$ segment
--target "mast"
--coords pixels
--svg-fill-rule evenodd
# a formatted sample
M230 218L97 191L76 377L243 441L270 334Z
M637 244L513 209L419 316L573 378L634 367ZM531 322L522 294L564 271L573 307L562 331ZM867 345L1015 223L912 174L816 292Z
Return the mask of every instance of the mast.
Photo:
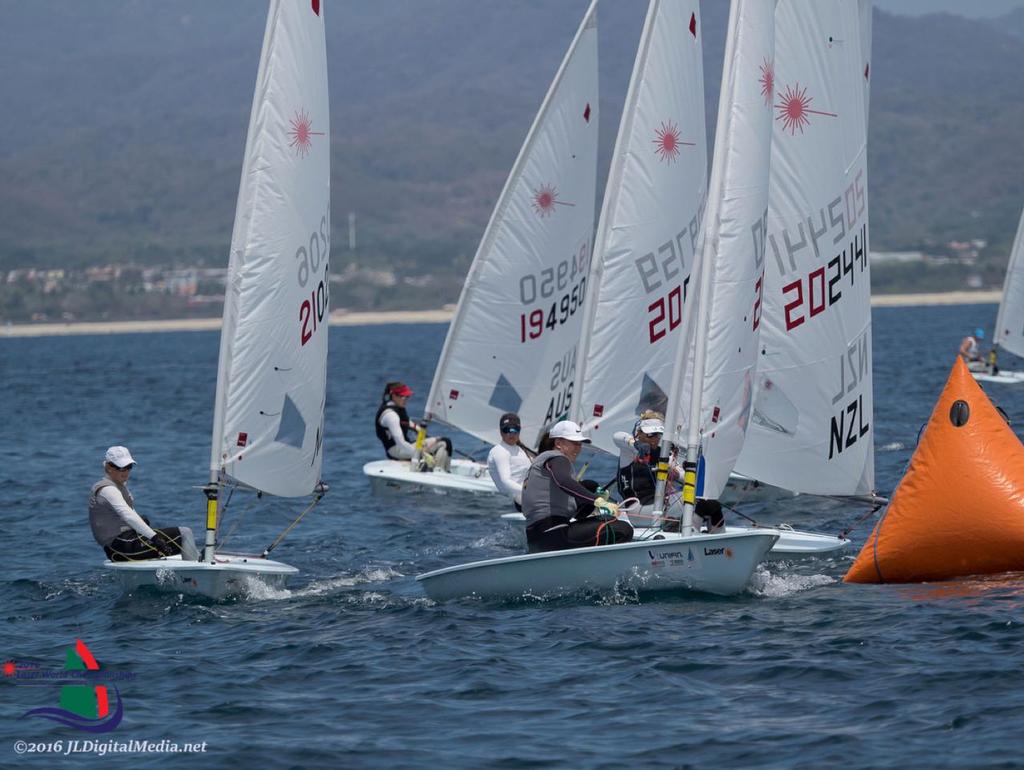
M770 75L774 48L774 4L756 0L733 0L730 11L707 214L697 272L698 301L677 344L665 431L662 440L656 486L655 513L663 513L671 446L685 425L682 534L691 533L697 490L697 466L705 442L714 459L707 469L704 485L713 497L720 494L742 446L751 396L749 382L756 360L761 285L764 262L764 231L767 214L771 133ZM705 424L715 426L704 436Z

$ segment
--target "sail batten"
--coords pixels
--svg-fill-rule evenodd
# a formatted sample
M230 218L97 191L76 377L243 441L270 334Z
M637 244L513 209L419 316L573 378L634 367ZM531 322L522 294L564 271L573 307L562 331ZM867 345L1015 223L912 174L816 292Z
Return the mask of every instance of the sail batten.
M329 308L330 194L330 131L323 8L315 5L271 0L246 142L229 261L211 447L211 481L226 478L271 494L290 497L311 494L320 480L326 383L326 361Z

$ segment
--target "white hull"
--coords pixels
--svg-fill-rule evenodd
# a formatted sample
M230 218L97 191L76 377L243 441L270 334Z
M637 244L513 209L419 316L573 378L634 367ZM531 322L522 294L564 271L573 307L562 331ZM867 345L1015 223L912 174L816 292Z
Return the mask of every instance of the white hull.
M850 546L851 541L837 536L791 529L787 526L778 529L735 526L726 525L725 534L738 534L756 531L769 531L779 535L778 539L767 555L769 559L778 561L812 557L827 556L840 551ZM634 541L677 540L681 537L678 533L664 532L655 528L635 528ZM525 516L521 513L509 513L501 515L503 520L521 525L525 522Z
M463 459L452 459L450 473L413 471L408 461L388 460L371 461L363 466L363 472L369 478L373 492L378 495L432 492L441 495L456 493L498 495L498 491L490 477L486 464ZM793 497L795 493L734 473L730 478L722 497L723 502L764 502Z
M273 588L282 588L290 576L296 574L299 570L286 564L259 557L227 554L217 554L213 563L185 561L179 557L125 562L104 562L104 568L114 571L126 592L130 593L144 587L217 599L246 595L258 584Z
M983 382L1006 384L1017 384L1024 383L1024 371L1006 371L1002 370L997 374L993 375L985 372L972 372L972 375L976 381Z
M763 559L780 534L772 529L735 534L700 535L663 541L636 541L628 543L522 555L475 562L430 572L417 577L426 594L436 602L469 597L504 600L526 597L553 597L585 590L612 590L618 588L641 591L688 590L724 595L737 594L745 589L757 564Z
M483 494L497 495L498 491L491 479L485 464L463 459L452 459L450 472L422 472L413 470L409 461L387 460L372 461L363 466L363 472L369 478L373 493L382 495L431 492L442 495L454 493Z

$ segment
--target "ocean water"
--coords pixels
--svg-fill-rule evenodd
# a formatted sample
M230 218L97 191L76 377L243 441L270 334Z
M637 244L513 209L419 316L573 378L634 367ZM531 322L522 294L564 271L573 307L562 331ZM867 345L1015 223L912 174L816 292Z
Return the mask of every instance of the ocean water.
M680 767L1018 767L1024 765L1018 733L1024 711L1020 672L1024 639L1024 582L1016 575L909 586L851 586L840 582L857 549L840 557L761 567L750 590L737 597L594 595L544 602L434 604L423 597L413 577L420 572L477 558L518 552L522 534L496 520L496 504L431 497L372 498L360 466L381 454L370 424L383 381L400 376L416 388L411 410L421 409L446 329L443 325L332 328L325 469L332 491L274 553L303 571L288 589L220 603L169 595L123 596L104 570L87 523L86 498L108 444L126 443L139 461L131 482L139 509L157 523L201 526L216 366L217 333L181 333L1 340L0 515L0 660L59 670L76 638L86 643L104 670L135 673L117 685L125 714L117 730L99 737L23 713L58 703L58 687L0 676L0 766L357 768ZM952 364L959 338L979 324L992 328L994 306L875 309L874 322L877 487L886 494L896 485ZM20 745L78 741L207 743L203 756L134 753L100 756L101 746L72 756L16 753ZM231 542L252 551L268 544L298 511L294 504L274 502L249 512ZM786 510L786 521L835 533L856 523L864 509L800 497ZM991 385L988 392L1014 419L1024 417L1024 389ZM965 527L984 526L984 511L966 513ZM870 518L853 531L859 548L874 522ZM456 445L470 452L480 447L463 436Z

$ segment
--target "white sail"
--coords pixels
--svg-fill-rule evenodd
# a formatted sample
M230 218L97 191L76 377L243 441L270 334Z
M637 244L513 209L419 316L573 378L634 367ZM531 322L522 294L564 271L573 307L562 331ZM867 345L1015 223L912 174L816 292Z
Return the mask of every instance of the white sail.
M707 186L707 161L700 12L697 0L651 0L622 117L600 219L578 371L581 393L575 412L598 448L615 453L612 434L619 430L632 431L638 412L650 408L665 412L676 342L690 301L690 275L697 250Z
M328 266L330 242L330 136L323 8L319 0L271 0L249 126L232 238L221 342L210 471L274 495L301 496L312 492L321 474L328 323Z
M425 414L491 443L499 443L498 419L507 410L520 413L525 443L534 444L541 431L569 411L573 397L578 342L591 258L596 188L598 118L597 27L596 0L589 7L539 111L502 192L472 264L436 370Z
M776 13L775 66L775 125L772 150L768 237L759 358L754 402L746 441L736 470L764 481L796 491L826 494L865 494L874 487L869 248L866 148L866 108L858 3L817 0L780 0Z
M1024 213L1023 211L1009 259L1003 290L1003 295L996 322L994 344L999 346L1019 356L1024 356Z
M760 329L772 135L774 64L774 3L761 0L734 0L730 14L703 247L695 280L695 312L686 316L685 349L680 356L682 389L669 420L670 437L679 447L700 441L703 471L696 488L697 496L719 498L743 446L751 405ZM694 401L691 394L699 388L699 401Z

